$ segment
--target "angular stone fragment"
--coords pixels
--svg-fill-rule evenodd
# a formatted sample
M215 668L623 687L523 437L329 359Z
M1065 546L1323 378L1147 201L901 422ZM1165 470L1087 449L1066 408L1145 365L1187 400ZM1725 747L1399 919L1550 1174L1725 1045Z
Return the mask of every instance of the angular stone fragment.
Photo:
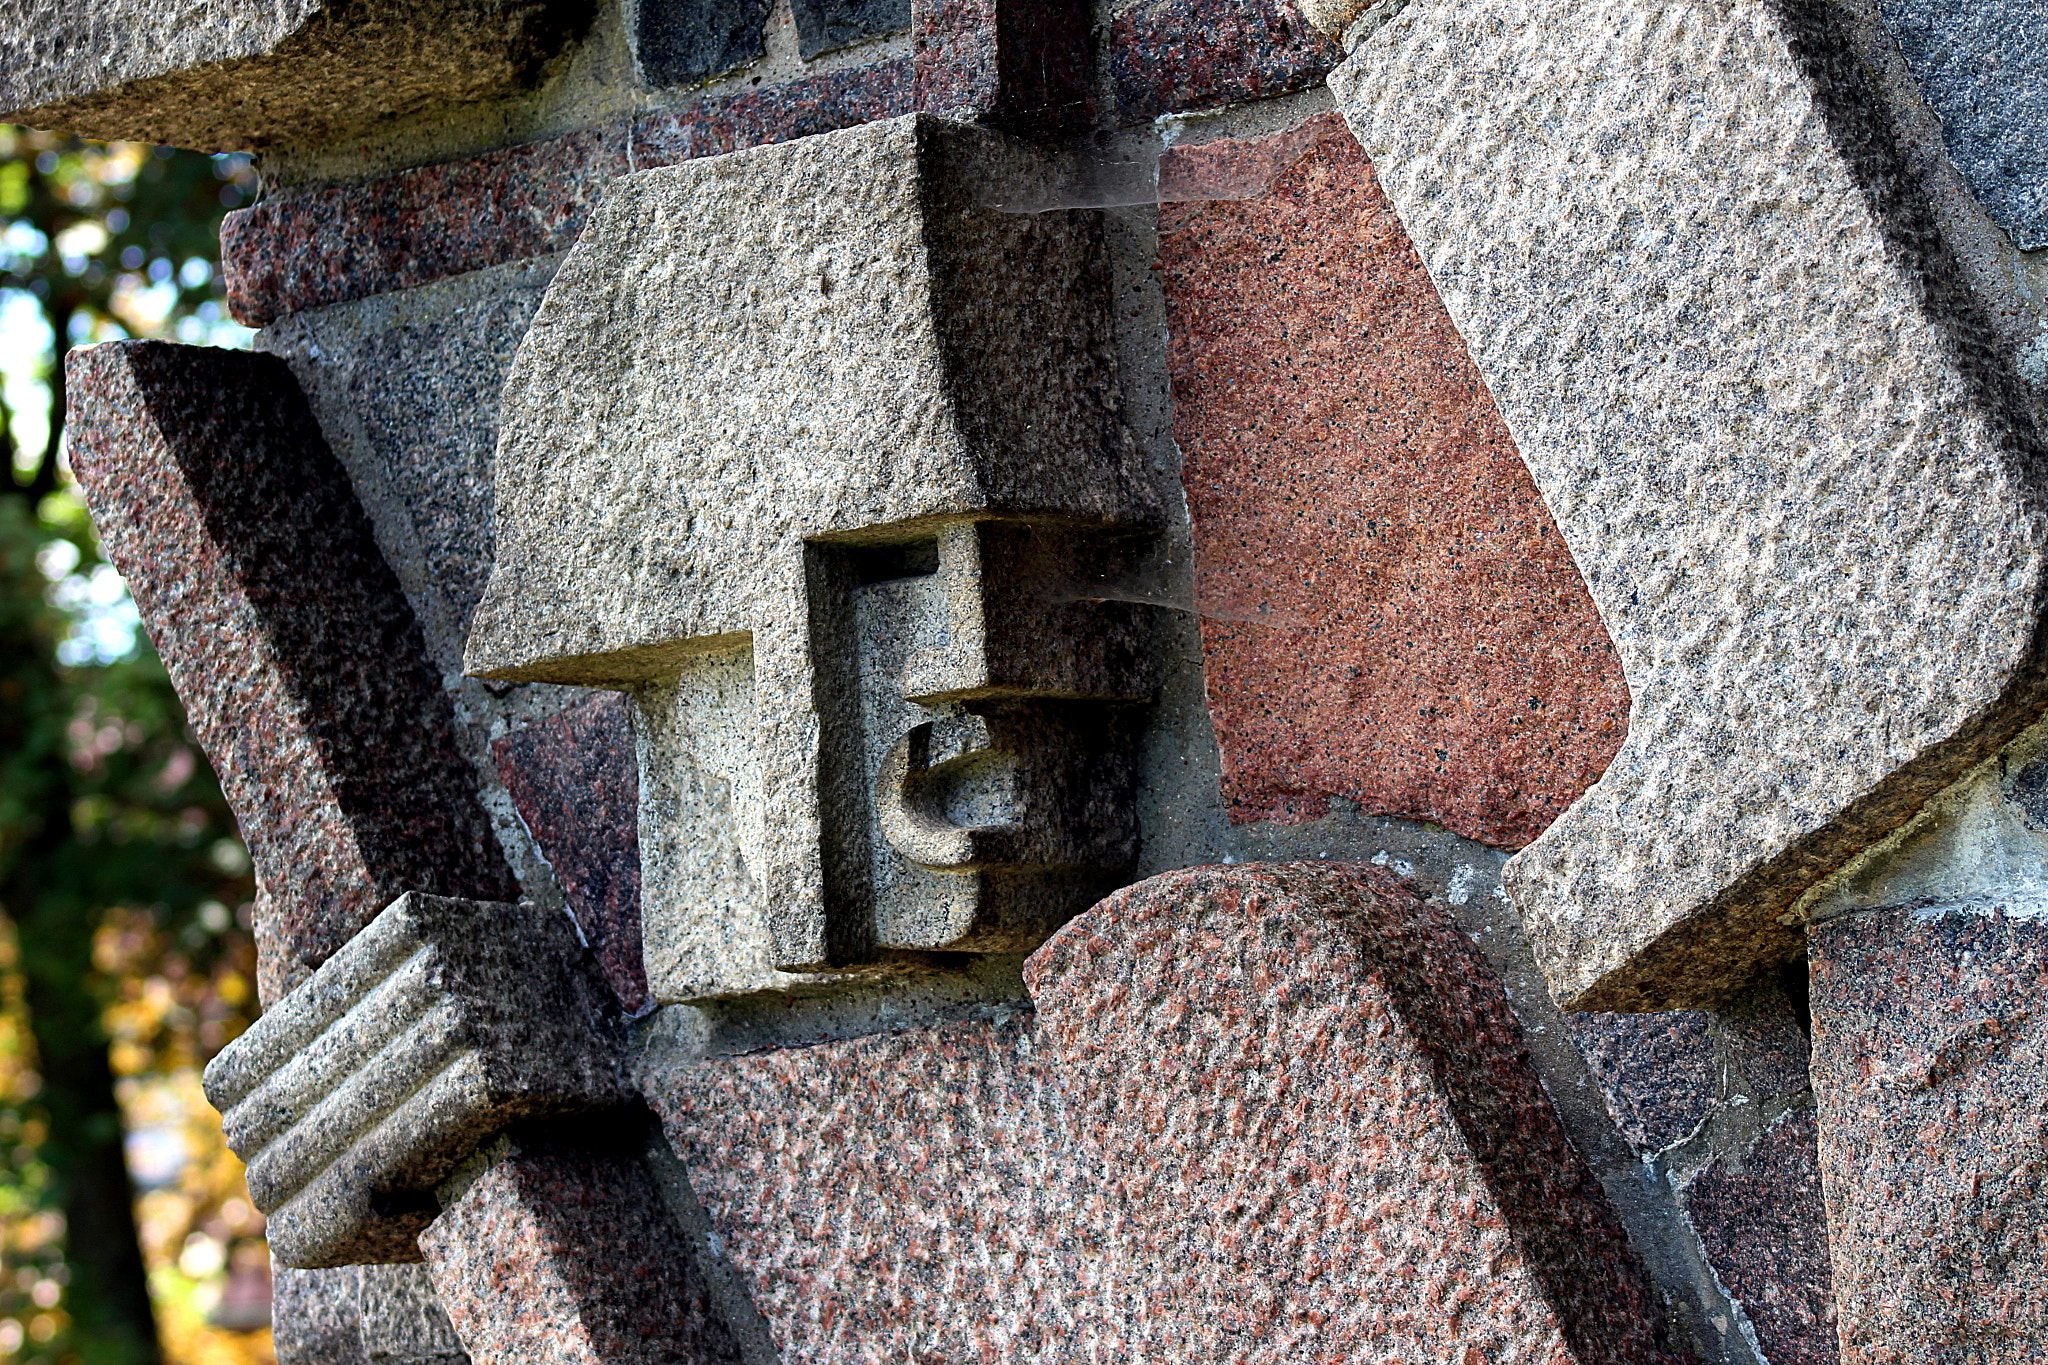
M2038 901L1993 899L1973 904L1926 904L1844 914L1815 927L1811 939L1814 1075L1822 1178L1844 1365L1897 1365L1924 1361L2013 1362L2037 1360L2048 1337L2048 1153L2042 1145L2048 1098L2048 931Z
M450 709L406 597L374 542L371 527L284 362L273 357L206 347L123 341L72 352L67 361L71 458L107 554L123 575L240 823L258 876L258 978L265 1000L277 1000L405 889L502 901L519 894L477 796L477 776L456 750Z
M487 1138L514 1119L610 1104L622 1098L608 994L561 915L528 905L481 903L407 893L216 1058L204 1073L208 1100L222 1111L228 1144L246 1161L251 1199L265 1214L272 1253L285 1265L303 1268L419 1259L413 1239L436 1212L432 1189Z
M1593 592L1633 695L1627 742L1598 784L1507 867L1508 886L1559 1001L1578 1009L1707 1007L1800 947L1793 905L1815 882L1892 829L2031 718L2042 704L2043 457L2016 385L1977 324L1883 140L1861 115L1859 76L1819 9L1771 4L1415 0L1358 47L1331 85L1417 247Z
M973 1360L1667 1362L1657 1299L1603 1195L1567 1140L1531 1067L1502 989L1455 926L1403 883L1367 867L1325 864L1202 869L1166 875L1118 893L1059 932L1026 967L1037 1012L996 1013L930 1030L686 1064L648 1078L651 1098L788 1365L879 1359Z
M1038 155L989 131L916 116L626 177L605 201L557 274L508 378L496 469L497 559L467 647L471 674L633 689L638 710L644 918L650 988L665 1001L776 987L783 971L859 965L890 949L1023 952L1117 881L1136 853L1129 757L1116 707L1149 694L1138 607L1087 600L1110 533L1149 526L1158 516L1117 415L1099 224L1092 213L998 214L977 202L992 187L1051 174Z
M0 106L7 121L105 139L133 139L210 150L262 147L281 140L318 138L435 101L478 100L517 88L590 17L586 0L196 0L0 0Z

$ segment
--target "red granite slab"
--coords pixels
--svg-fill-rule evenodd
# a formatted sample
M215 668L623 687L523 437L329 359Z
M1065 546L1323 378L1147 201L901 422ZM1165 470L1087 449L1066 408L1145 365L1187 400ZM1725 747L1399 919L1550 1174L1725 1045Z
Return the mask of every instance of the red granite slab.
M1122 120L1136 121L1279 95L1320 85L1344 55L1335 42L1314 30L1285 0L1140 0L1117 13L1108 30L1107 59Z
M1165 204L1160 211L1160 271L1167 307L1175 423L1193 532L1210 706L1223 752L1225 797L1233 820L1313 820L1341 796L1372 812L1421 818L1498 847L1524 845L1599 777L1625 735L1628 698L1613 650L1585 587L1434 287L1356 144L1333 117L1266 194L1245 201ZM1169 152L1162 182L1241 181L1252 153L1240 144L1214 143ZM1276 134L1292 153L1302 135Z
M1026 966L1036 1010L983 1011L943 1027L687 1064L651 1079L650 1097L786 1362L1268 1361L1669 1362L1657 1298L1598 1187L1571 1147L1531 1067L1503 990L1451 922L1404 883L1367 866L1322 864L1193 869L1128 887L1069 923Z

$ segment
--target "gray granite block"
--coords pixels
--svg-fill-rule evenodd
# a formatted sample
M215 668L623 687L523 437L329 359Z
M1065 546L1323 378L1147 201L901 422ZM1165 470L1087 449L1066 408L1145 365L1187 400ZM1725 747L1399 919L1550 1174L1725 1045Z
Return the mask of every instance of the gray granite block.
M437 1211L432 1190L492 1134L517 1118L609 1105L621 1099L614 1006L563 916L528 905L481 903L407 893L211 1062L204 1073L208 1099L223 1112L228 1144L247 1161L250 1198L266 1213L272 1253L284 1264L305 1268L419 1259L413 1239Z
M471 675L633 689L641 765L643 916L651 990L665 1001L788 986L787 973L868 965L890 950L1024 951L1116 883L1136 854L1118 709L1150 695L1140 606L1098 600L1107 534L1155 526L1160 515L1119 417L1099 219L1093 212L998 213L985 201L1048 182L1056 170L1040 152L972 125L914 116L622 178L558 271L507 378L496 462L496 559L464 660ZM892 802L988 838L959 856L891 843L877 809ZM894 793L876 787L885 763L920 725L942 723L980 737L935 761L898 763Z
M692 85L729 72L762 58L765 52L764 28L773 8L767 0L630 0L627 11L634 59L641 81L655 87Z
M2039 0L1878 0L1878 9L1940 124L1951 159L1989 215L2023 251L2048 247L2048 16Z
M806 61L827 52L891 34L909 30L912 22L911 0L794 0L793 6L800 54Z
M319 138L436 101L476 100L516 90L590 18L590 0L182 0L5 0L0 5L0 109L8 121L106 139L134 139L211 150L259 147L282 140Z
M2020 393L1945 263L1881 133L1864 120L1858 73L1820 11L1757 1L1647 8L1628 0L1514 0L1481 6L1414 0L1358 46L1330 84L1439 290L1581 570L1617 649L1632 697L1627 740L1599 782L1506 867L1507 885L1558 1000L1575 1009L1709 1008L1800 948L1799 897L2009 738L2041 707L2047 465Z

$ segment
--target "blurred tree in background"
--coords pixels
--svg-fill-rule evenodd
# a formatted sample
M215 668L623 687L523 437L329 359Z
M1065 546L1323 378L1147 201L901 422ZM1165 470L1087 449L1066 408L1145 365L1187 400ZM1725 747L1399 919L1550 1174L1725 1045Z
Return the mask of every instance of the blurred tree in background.
M49 1365L249 1365L269 1359L266 1252L236 1164L198 1090L198 1068L254 1015L249 863L215 780L116 575L103 561L63 460L62 352L70 345L134 335L230 342L247 336L223 322L214 269L220 213L254 193L246 160L0 128L0 733L0 1197L0 1358Z

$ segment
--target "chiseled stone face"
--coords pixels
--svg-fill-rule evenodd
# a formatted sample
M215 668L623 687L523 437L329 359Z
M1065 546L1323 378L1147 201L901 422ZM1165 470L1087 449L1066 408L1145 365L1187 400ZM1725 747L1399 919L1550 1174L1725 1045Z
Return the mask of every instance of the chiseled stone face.
M984 129L917 116L625 177L603 201L555 278L507 378L496 467L497 555L464 660L472 675L632 689L639 746L644 927L650 991L662 1001L786 986L789 972L859 964L881 949L1024 952L1112 886L1137 852L1117 709L1149 694L1137 607L1086 600L1106 534L1153 525L1158 518L1118 417L1099 223L1091 213L1004 214L981 205L1006 185L1051 173L1037 155Z
M1856 122L1855 79L1839 46L1760 0L1660 5L1519 0L1473 6L1417 0L1359 46L1331 85L1420 253L1580 567L1618 650L1632 700L1627 740L1601 780L1507 868L1508 886L1558 998L1576 1009L1649 1009L1708 1005L1799 946L1791 909L1803 891L1890 830L2026 722L2041 703L2038 651L2047 520L2039 450L2010 377L1996 372L1945 269L1922 251L1929 231L1886 171L1886 146Z
M106 139L134 139L211 150L230 150L328 134L434 101L479 99L515 88L595 10L591 0L196 0L0 0L0 108L8 121Z

